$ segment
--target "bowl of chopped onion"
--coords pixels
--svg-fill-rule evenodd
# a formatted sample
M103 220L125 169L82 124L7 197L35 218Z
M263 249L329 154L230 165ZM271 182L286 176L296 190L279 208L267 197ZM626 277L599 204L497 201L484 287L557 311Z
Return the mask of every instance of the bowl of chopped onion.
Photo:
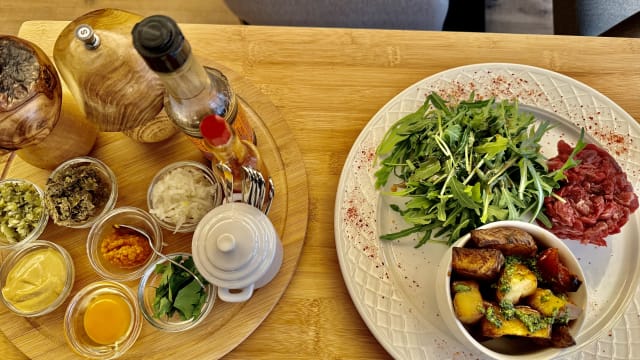
M221 187L217 181L211 169L196 161L179 161L171 164L158 171L150 183L147 194L147 203L149 212L163 228L175 232L193 232L201 219L212 209L222 203L222 196Z

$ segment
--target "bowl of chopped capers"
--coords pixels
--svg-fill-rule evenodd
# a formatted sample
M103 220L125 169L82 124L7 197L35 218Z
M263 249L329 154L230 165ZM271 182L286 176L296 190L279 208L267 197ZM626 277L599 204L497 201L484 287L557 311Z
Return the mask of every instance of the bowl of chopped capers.
M36 240L43 232L47 225L49 217L44 202L44 192L36 185L28 180L20 179L5 179L0 182L0 249L5 250L10 250L22 247Z
M117 179L112 170L102 161L93 157L83 156L65 161L52 171L48 179L45 190L45 202L49 215L56 225L72 228L88 228L101 216L115 207L118 193Z

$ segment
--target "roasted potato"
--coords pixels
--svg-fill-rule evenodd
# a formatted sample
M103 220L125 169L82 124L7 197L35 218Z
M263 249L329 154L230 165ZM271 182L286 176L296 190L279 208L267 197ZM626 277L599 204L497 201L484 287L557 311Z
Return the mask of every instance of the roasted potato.
M532 235L525 231L514 227L499 227L488 229L475 229L470 232L472 242L479 248L488 248L500 250L504 256L534 256L537 251L537 245Z
M552 317L561 318L567 321L577 319L581 313L581 309L563 298L555 295L551 290L539 288L527 299L527 304L545 316Z
M454 247L452 250L452 269L454 273L466 278L486 281L496 279L502 268L505 260L501 252L495 249L476 249L470 248Z
M453 305L456 316L463 324L470 325L477 323L484 315L484 305L483 300L478 283L472 280L467 280L463 281L456 281L452 283Z
M501 313L500 307L495 305L491 305L486 308L487 315L481 320L481 332L483 336L494 338L505 336L512 336L551 339L552 325L541 323L542 328L532 331L530 331L526 324L515 316L508 319ZM529 307L525 306L516 306L514 310L520 312L529 319L531 323L541 319L541 314Z
M514 304L518 304L520 299L531 295L537 290L537 279L536 274L527 267L521 263L513 262L505 265L499 279L497 284L496 297L501 302L506 300Z
M538 288L528 299L528 304L539 312L545 316L561 316L564 312L565 306L566 308L567 301L553 294L552 290Z

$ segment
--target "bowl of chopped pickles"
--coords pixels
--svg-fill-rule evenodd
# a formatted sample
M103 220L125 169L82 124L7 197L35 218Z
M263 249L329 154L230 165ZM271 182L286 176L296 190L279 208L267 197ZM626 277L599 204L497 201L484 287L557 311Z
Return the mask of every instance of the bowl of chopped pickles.
M575 351L580 345L575 340L586 317L588 300L584 274L579 262L563 242L548 230L531 223L520 221L497 221L473 230L455 242L443 257L437 273L436 294L440 314L452 334L464 344L492 358L499 359L549 359L563 356Z
M44 240L36 240L10 253L0 266L0 297L5 306L14 313L26 317L42 316L55 310L66 300L72 289L75 279L75 269L73 261L69 253L62 247L54 243Z
M45 191L45 203L50 217L56 225L72 228L88 228L102 215L115 207L118 193L117 179L112 170L102 161L93 157L83 156L65 161L53 170L47 181Z
M171 262L165 258L160 258L146 270L139 284L138 291L138 300L142 314L149 324L160 330L168 332L178 332L192 329L204 321L212 309L216 298L216 287L205 280L198 272L190 253L174 253L166 256L174 262ZM192 276L197 275L200 281Z
M175 233L180 232L186 233L193 232L202 218L212 209L222 203L222 190L212 170L201 163L194 161L179 161L168 165L157 172L149 186L147 194L147 203L150 214L155 218L162 227Z
M15 249L26 245L37 239L43 232L47 225L49 217L44 202L44 192L36 185L28 180L20 179L5 179L0 182L0 250L6 250Z
M119 281L127 281L140 278L147 267L157 259L157 255L154 250L161 251L163 246L163 234L161 228L149 213L137 207L125 206L115 208L98 219L92 226L87 237L86 250L90 263L97 273L105 279Z
M65 313L63 323L65 336L71 349L81 356L95 359L112 359L120 357L131 348L139 336L142 326L142 319L135 294L130 288L118 282L104 280L91 283L80 290L76 294L70 301Z

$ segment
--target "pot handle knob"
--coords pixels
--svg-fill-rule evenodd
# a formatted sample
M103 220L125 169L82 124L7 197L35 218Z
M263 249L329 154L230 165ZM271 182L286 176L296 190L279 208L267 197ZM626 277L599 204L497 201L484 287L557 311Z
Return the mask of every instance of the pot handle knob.
M243 302L248 300L252 296L254 288L254 284L253 284L241 289L230 289L226 288L218 287L218 297L222 300L226 302Z

